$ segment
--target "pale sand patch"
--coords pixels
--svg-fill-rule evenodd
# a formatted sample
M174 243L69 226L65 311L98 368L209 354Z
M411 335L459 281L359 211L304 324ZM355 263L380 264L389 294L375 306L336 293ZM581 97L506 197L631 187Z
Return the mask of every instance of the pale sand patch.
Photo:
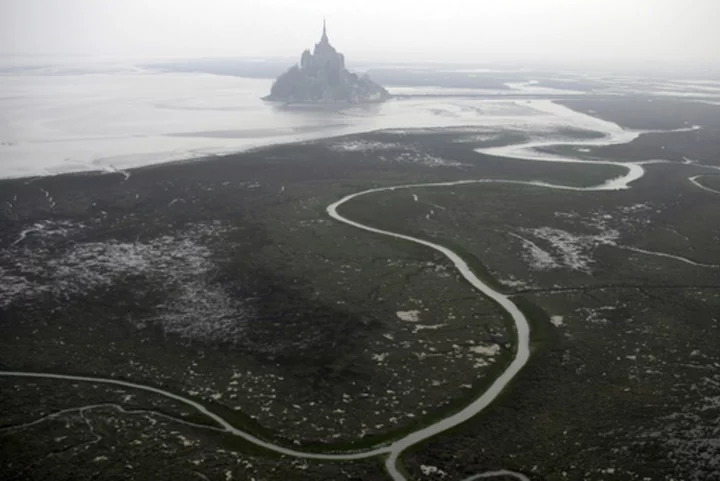
M396 312L397 317L402 320L408 322L418 322L419 320L420 311L416 310L410 311L400 311Z
M493 356L497 355L500 351L500 346L497 344L490 344L488 345L480 345L472 346L469 348L471 352L487 356Z

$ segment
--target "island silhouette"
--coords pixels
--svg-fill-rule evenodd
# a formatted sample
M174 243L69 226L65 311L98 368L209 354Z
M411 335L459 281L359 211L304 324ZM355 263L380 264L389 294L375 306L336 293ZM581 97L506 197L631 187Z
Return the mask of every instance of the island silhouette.
M272 86L270 94L262 99L269 101L303 104L327 104L346 103L353 104L382 102L390 98L388 91L365 75L359 75L346 69L344 55L338 52L331 44L329 40L325 21L323 21L323 31L321 39L315 46L313 52L306 50L302 54L300 64L292 67L276 79Z

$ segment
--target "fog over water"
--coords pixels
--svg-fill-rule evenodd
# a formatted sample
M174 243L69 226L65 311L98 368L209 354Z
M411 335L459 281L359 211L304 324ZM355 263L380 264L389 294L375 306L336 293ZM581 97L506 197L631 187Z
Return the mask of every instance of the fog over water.
M146 73L127 72L110 74L8 76L0 80L7 97L0 100L5 121L0 126L0 177L8 177L130 167L220 153L226 153L265 145L391 128L443 127L481 125L485 128L500 127L523 128L551 122L567 124L567 120L540 119L532 108L514 102L464 99L410 99L378 105L326 110L290 109L269 105L259 99L270 88L271 80L200 74Z
M237 56L265 57L270 56L293 57L317 40L323 15L328 19L331 39L340 51L355 60L492 63L524 62L537 65L563 63L582 66L655 64L711 67L720 63L720 29L716 28L720 12L720 2L709 0L510 0L499 1L469 0L442 1L438 0L315 0L302 3L292 0L69 0L1 0L0 5L0 55L59 55L148 57Z
M720 82L695 73L713 70L720 60L720 32L713 21L720 17L720 2L709 0L587 0L438 1L434 0L355 1L225 0L63 0L0 0L0 178L92 170L110 170L236 151L266 145L384 129L472 126L488 130L500 128L546 130L572 125L577 119L536 111L529 101L568 95L646 93L720 103ZM401 98L376 106L315 110L290 110L261 102L277 72L297 61L300 53L318 40L323 16L327 17L331 41L352 65L415 65L413 83L379 81ZM222 70L235 68L228 56L257 58L242 65L247 73L256 62L263 78L241 78L236 71L226 75L182 59L206 57L223 59ZM629 65L668 68L684 81L650 81L618 73ZM459 84L421 83L422 68L448 69ZM563 69L545 69L544 78L560 82L537 82L530 65L567 65L572 74ZM147 63L176 59L183 67L165 69ZM478 77L477 88L467 86Z
M582 96L580 92L538 86L534 81L509 83L507 90L481 89L444 89L440 87L389 87L392 93L408 95L379 105L316 109L289 109L263 102L260 98L268 92L272 79L253 79L197 73L167 73L120 66L108 73L60 74L54 69L0 76L0 178L58 174L66 172L111 170L240 151L255 147L386 129L437 128L474 128L478 133L505 130L519 130L530 133L546 134L568 127L592 129L583 116L577 116L567 109L553 112L537 108L536 98L554 98L565 95ZM705 102L720 101L720 82L671 82L652 84L624 80L615 83L605 80L606 92L610 94L639 92L686 98L697 96ZM435 95L460 93L461 97L439 97Z

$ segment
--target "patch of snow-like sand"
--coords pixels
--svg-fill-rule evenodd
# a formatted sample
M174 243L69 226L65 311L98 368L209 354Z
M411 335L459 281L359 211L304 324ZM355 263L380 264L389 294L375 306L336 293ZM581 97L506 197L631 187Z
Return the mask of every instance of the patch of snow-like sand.
M380 363L384 362L387 357L390 354L388 353L382 353L378 354L374 354L370 357L374 360L379 363Z
M456 143L481 143L488 142L499 139L501 136L498 134L475 134L477 135L472 135L461 138L454 141Z
M448 325L446 324L424 325L419 324L419 325L414 326L414 333L416 333L423 330L435 330L440 329Z
M401 144L396 143L361 140L347 140L345 141L340 141L329 144L330 150L341 152L371 152L387 150L402 149L407 148Z
M532 266L537 269L545 269L564 268L590 273L593 262L592 253L599 245L615 245L620 236L618 230L606 229L597 234L574 234L560 229L547 227L539 228L526 228L521 231L545 242L551 246L553 254L541 249L535 244L523 238L524 245L530 250L529 258Z
M392 159L397 162L407 164L422 165L428 167L462 167L466 165L457 161L446 159L423 152L406 152L393 157Z
M396 143L361 140L345 140L330 143L328 147L330 150L338 152L372 152L395 151L401 150L403 152L395 154L380 156L379 160L392 161L405 164L413 164L431 167L460 167L466 165L459 162L432 155L412 146Z
M527 282L516 278L512 276L508 277L510 278L504 279L497 279L503 286L511 288L528 288L531 286Z
M429 465L421 465L420 469L423 474L423 475L427 476L436 475L441 477L444 478L447 474L446 472L440 469L435 466Z
M480 344L478 345L470 346L469 351L474 354L481 356L481 357L475 359L473 366L476 368L480 368L488 366L495 362L495 356L500 353L501 347L497 344Z
M523 254L523 256L533 269L538 270L547 270L561 267L560 264L555 260L551 254L541 248L533 242L523 237L513 233L510 235L521 240L526 250Z
M497 344L484 344L480 345L475 345L470 347L469 350L474 353L490 357L496 356L500 351L500 346Z
M606 324L610 322L605 315L605 313L610 313L616 310L618 306L602 306L604 307L588 308L579 308L578 310L582 317L584 317L587 322L594 324Z
M133 278L143 279L161 287L168 295L156 308L155 317L134 321L140 328L151 322L159 323L166 332L200 340L227 340L241 331L253 310L231 296L223 287L207 280L215 268L210 250L200 242L203 237L216 235L222 227L211 224L196 225L177 237L163 236L144 242L78 242L63 248L57 247L55 238L59 233L81 228L64 224L58 225L43 224L44 228L36 231L35 236L43 235L31 249L25 248L22 244L0 251L0 275L4 281L0 285L0 308L18 302L30 302L47 294L60 301L73 297L85 295L99 288L110 288L117 283Z
M397 317L403 321L408 322L413 322L411 323L419 322L420 318L420 311L416 310L409 311L400 311L396 312Z

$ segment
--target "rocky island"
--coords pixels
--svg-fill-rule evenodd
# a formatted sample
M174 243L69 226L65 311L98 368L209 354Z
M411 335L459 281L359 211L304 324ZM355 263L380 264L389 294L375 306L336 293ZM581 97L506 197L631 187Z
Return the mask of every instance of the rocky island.
M382 102L390 98L388 91L365 75L359 75L348 71L345 67L345 58L329 42L325 22L320 42L316 44L312 53L308 49L303 52L300 65L295 65L275 80L271 92L264 100L289 103L320 104L349 103L353 104Z

